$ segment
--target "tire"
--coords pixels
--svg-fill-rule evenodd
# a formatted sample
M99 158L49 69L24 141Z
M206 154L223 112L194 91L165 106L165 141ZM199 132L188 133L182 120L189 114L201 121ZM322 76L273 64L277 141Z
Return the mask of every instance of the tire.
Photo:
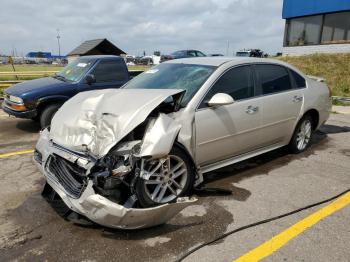
M156 170L153 175L150 176L149 181L139 177L136 182L135 189L138 200L141 207L149 207L175 202L178 197L189 195L193 187L195 179L195 173L188 156L182 150L175 146L170 152L166 161L162 165L160 159L147 161L144 169L148 171ZM178 168L173 171L179 176L174 178L174 173L168 172L167 166L169 162L168 159L170 159L170 164L171 168ZM161 173L161 169L166 170L161 177L157 172ZM164 189L164 195L161 199L161 194ZM155 168L160 165L158 169ZM163 168L165 164L166 168Z
M311 116L309 115L305 115L298 123L296 127L291 140L288 146L290 152L296 154L303 152L310 146L313 134L313 120Z
M53 117L58 110L61 106L61 104L54 104L47 106L42 112L40 116L40 122L41 128L45 128L49 126Z

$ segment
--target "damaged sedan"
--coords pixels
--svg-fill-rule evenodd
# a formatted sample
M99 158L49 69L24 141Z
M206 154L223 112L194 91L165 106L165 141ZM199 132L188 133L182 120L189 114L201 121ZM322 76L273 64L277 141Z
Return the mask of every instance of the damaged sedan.
M136 77L119 90L103 90L82 92L66 102L53 118L51 126L41 132L34 157L47 182L43 192L48 200L60 199L71 213L107 227L130 229L149 227L165 223L184 208L194 203L197 199L189 197L192 189L203 181L203 174L287 145L293 153L303 152L310 144L312 133L328 119L331 105L330 92L323 80L306 76L295 68L282 62L267 59L210 57L173 60L156 66Z

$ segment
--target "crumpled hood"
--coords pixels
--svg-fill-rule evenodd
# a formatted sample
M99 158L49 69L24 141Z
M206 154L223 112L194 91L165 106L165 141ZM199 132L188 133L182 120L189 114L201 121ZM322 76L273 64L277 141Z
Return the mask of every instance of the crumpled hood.
M55 115L51 123L50 138L56 143L71 150L82 152L87 150L93 155L98 158L107 154L111 148L136 127L145 120L150 113L154 109L168 97L183 92L183 90L175 89L107 89L104 90L81 92L66 102L58 111Z

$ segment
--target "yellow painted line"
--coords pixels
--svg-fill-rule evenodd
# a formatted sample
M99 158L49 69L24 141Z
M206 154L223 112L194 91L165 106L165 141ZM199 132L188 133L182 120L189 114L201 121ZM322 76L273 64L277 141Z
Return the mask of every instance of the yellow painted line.
M350 204L350 192L340 197L333 202L307 217L288 228L264 243L245 254L234 261L237 262L248 262L259 261L271 255L286 244L291 240L297 236L323 219Z
M10 153L0 154L0 158L5 158L18 155L33 153L35 151L33 150L27 150L23 151L13 152Z

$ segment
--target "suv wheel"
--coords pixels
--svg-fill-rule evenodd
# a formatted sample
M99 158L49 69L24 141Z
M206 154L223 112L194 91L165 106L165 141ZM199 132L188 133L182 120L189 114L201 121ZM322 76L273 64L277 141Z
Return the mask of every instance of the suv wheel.
M54 104L47 106L42 112L40 116L40 122L41 128L45 128L49 126L53 117L58 110L61 106L61 104Z

